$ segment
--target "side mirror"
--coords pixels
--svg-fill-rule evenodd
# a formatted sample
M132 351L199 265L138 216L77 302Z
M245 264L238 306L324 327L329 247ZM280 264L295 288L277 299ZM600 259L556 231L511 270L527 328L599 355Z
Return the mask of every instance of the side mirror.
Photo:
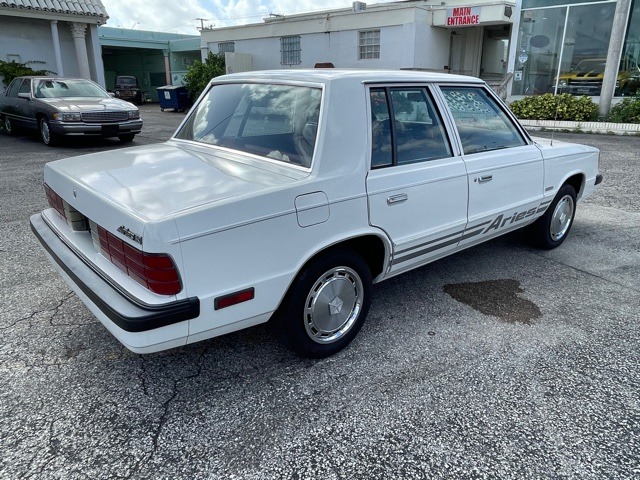
M113 98L116 98L116 94L112 92L108 92L109 96Z
M21 98L29 100L31 99L31 95L28 93L18 93L18 97Z

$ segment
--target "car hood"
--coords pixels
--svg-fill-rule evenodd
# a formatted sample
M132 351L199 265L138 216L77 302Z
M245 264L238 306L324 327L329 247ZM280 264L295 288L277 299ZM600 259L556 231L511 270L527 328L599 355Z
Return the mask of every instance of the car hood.
M138 108L128 102L114 98L96 98L74 97L69 98L51 98L37 99L43 102L53 106L62 112L76 112L102 110L108 111L119 110L134 110Z
M45 181L62 196L73 191L77 198L74 207L82 212L80 189L93 197L100 197L113 205L147 221L157 220L174 215L205 205L227 203L239 197L249 198L267 190L279 188L296 180L300 173L286 166L261 165L264 161L209 147L182 145L177 141L78 156L48 163L45 167Z

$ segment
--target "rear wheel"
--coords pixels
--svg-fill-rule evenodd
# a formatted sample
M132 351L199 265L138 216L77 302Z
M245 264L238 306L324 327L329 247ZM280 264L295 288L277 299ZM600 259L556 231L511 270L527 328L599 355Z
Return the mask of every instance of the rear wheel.
M334 354L347 346L358 333L367 315L371 299L371 274L367 264L358 254L350 250L336 250L324 254L310 262L300 273L289 290L277 315L277 325L283 338L288 345L302 355L313 358L322 358Z
M5 132L9 135L15 135L16 133L16 128L13 123L11 119L7 116L5 115L3 119L3 124Z
M557 247L562 244L568 235L574 220L576 208L576 193L574 188L570 184L565 184L560 189L544 215L534 222L529 228L529 233L534 244L539 247L545 249L552 249Z
M57 134L51 131L49 122L47 117L41 117L39 121L39 129L41 138L44 144L48 146L56 146L59 142L59 138Z
M122 142L130 142L134 140L135 134L121 134L123 135L118 135L119 140Z

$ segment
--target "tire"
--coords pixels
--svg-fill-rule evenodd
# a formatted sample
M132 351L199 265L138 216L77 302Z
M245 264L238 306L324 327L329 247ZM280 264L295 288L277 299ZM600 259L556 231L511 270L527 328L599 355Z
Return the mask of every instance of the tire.
M323 358L334 354L346 347L357 335L368 313L371 301L372 278L368 265L356 252L349 250L335 250L328 252L313 260L302 269L287 293L276 315L275 325L285 343L302 356L313 358Z
M123 135L118 135L119 140L122 142L130 142L134 140L135 134L121 134Z
M569 183L562 186L544 214L531 225L528 227L528 231L531 236L532 243L537 247L548 250L555 248L562 244L567 237L572 226L574 220L576 208L576 193L574 188Z
M59 138L57 134L51 131L49 122L47 117L41 117L38 122L40 135L42 140L45 145L52 147L58 145L59 141Z
M17 128L13 123L9 117L5 115L3 119L3 124L5 132L8 135L16 135L17 131Z

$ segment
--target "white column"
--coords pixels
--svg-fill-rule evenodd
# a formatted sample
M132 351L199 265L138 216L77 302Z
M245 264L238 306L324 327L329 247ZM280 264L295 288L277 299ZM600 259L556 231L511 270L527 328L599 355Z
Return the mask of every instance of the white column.
M98 83L104 88L106 88L104 68L100 43L98 33L98 27L94 24L89 25L90 36L92 51L92 58L94 65L94 70L96 78L94 80Z
M631 0L617 0L616 6L608 50L607 59L600 96L599 107L599 113L601 116L608 115L611 109L612 99L615 92L615 85L617 81L619 65L623 47L624 38L628 21L631 4Z
M87 24L83 23L71 23L71 31L74 41L79 70L81 78L91 79L91 77L88 59L88 54L85 39L85 33Z
M170 68L170 64L169 51L167 50L163 50L165 69L165 77L166 85L172 85L172 81Z
M50 21L51 27L52 38L54 50L56 65L56 72L59 77L64 77L64 75L60 45L57 23L57 20Z

